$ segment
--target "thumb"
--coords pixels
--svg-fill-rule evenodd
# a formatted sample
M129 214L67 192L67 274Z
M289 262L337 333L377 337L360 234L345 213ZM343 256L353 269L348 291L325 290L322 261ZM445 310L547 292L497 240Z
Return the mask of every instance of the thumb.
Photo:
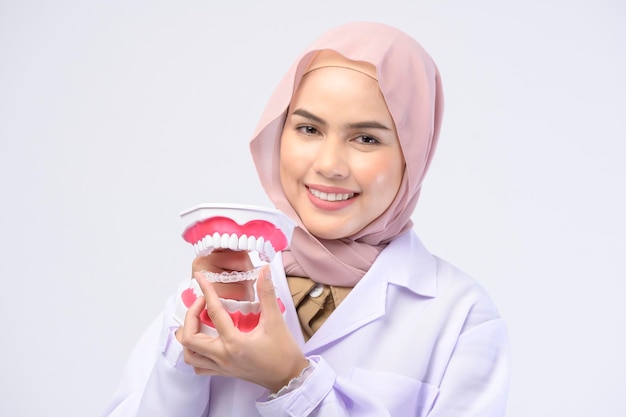
M271 277L271 272L269 266L264 266L261 270L256 284L261 310L261 321L272 321L278 319L282 321L282 313L278 305L274 286Z

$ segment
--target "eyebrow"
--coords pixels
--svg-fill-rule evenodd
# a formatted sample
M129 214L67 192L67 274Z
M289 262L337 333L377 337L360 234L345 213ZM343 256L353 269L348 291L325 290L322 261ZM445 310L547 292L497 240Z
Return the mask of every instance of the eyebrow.
M375 121L361 121L363 122L350 123L346 125L347 128L354 129L378 129L391 131L392 129L379 122ZM325 120L317 116L306 110L302 109L295 109L292 114L297 115L311 120L323 126L327 126L328 124Z

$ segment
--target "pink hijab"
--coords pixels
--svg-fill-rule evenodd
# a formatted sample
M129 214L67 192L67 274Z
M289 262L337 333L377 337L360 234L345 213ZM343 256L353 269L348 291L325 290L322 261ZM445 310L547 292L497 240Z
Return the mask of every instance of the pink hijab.
M382 249L393 239L412 228L411 215L417 203L423 179L432 159L440 129L443 107L443 95L438 69L428 53L412 38L398 29L379 23L357 22L339 26L326 32L310 45L292 66L278 85L265 108L250 144L252 156L263 187L276 207L298 223L289 250L282 253L287 275L304 276L321 283L340 286L354 286L368 270ZM279 143L286 114L293 94L316 52L322 50L333 50L351 60L369 62L376 67L380 88L395 123L406 164L405 172L397 196L384 213L355 235L339 240L318 239L307 231L282 190L279 174Z

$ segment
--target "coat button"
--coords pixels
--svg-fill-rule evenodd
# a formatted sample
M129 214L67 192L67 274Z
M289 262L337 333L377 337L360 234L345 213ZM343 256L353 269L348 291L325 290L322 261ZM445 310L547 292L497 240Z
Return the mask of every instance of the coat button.
M309 296L315 298L320 297L318 296L322 295L324 288L323 284L316 284L309 293Z

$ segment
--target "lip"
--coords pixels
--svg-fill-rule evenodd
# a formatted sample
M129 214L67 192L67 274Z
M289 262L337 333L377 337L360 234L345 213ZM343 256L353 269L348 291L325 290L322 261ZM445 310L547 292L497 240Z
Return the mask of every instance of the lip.
M333 186L329 186L316 184L305 184L308 190L310 188L326 193L349 194L358 194L358 193L352 190Z
M343 188L318 185L306 185L306 191L310 202L318 209L328 211L334 211L343 209L350 206L356 201L356 197L358 197L359 193ZM310 190L312 188L324 193L347 194L354 194L354 196L346 200L338 201L329 201L321 199L312 194Z

